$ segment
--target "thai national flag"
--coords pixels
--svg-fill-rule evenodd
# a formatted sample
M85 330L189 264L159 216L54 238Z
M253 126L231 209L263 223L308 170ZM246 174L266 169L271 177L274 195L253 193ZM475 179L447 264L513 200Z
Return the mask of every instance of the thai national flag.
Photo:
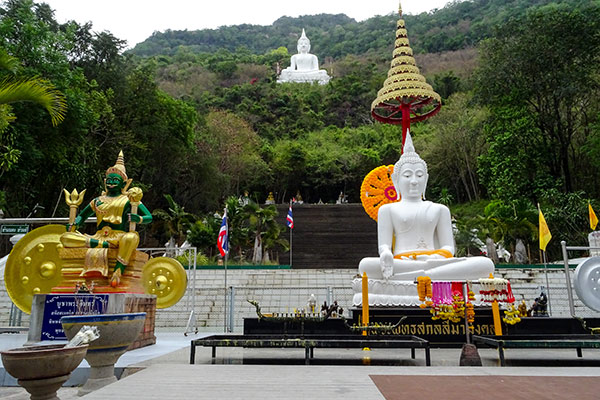
M227 211L226 208L222 221L222 222L218 236L218 241L217 245L221 255L223 257L228 254L229 250L228 237Z
M290 205L286 220L287 224L287 226L291 229L295 228L294 227L294 223L292 213L292 208L291 203Z

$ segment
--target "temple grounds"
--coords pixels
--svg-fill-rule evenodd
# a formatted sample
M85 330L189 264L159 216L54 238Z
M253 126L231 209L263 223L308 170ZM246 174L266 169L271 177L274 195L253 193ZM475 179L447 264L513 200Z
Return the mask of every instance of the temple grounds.
M447 399L459 398L474 390L485 390L487 399L505 399L509 389L511 399L556 399L595 398L600 388L600 351L583 350L583 358L577 358L574 350L506 350L507 367L499 367L497 352L491 349L479 349L484 367L457 367L460 349L432 349L432 367L425 367L423 355L418 351L414 360L410 358L409 350L373 350L368 352L359 350L318 349L311 366L304 366L304 352L300 349L254 349L220 348L213 365L210 348L197 348L196 365L189 365L189 340L218 332L204 333L185 337L181 334L158 334L157 345L131 351L125 354L116 366L122 380L83 397L87 399L125 399L138 398L151 399L180 398L243 399L384 399L415 398L410 392L442 396ZM28 399L28 395L21 387L0 387L0 398L15 400ZM24 335L0 334L0 348L14 346ZM77 387L62 387L58 394L61 399L77 399ZM85 361L76 372L85 374ZM394 397L401 393L407 397Z

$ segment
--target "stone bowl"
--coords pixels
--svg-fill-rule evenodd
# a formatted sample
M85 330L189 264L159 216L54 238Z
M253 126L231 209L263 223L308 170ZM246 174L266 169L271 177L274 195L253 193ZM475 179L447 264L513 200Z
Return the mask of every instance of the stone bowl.
M89 345L84 345L68 348L62 345L52 345L23 347L0 352L3 364L6 371L11 375L19 380L35 380L51 378L70 374L81 362L86 354Z
M117 381L114 372L114 365L117 361L128 349L138 336L145 322L146 312L140 313L103 314L95 315L79 315L65 316L61 318L61 323L68 339L72 339L80 330L84 326L94 326L98 328L100 337L91 343L85 358L90 366L90 375L83 387L77 393L82 396L109 384Z

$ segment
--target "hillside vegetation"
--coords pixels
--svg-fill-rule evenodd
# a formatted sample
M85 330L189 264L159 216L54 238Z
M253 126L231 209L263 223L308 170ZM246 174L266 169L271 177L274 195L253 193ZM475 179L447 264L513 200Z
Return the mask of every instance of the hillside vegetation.
M102 171L113 164L120 149L124 151L128 174L145 189L144 202L151 209L163 209L147 236L162 244L171 236L183 240L190 228L196 244L210 255L219 225L212 216L228 202L248 191L250 198L262 204L270 191L280 203L300 193L306 202L334 202L341 191L357 203L362 179L372 168L397 161L401 148L399 127L374 123L369 108L383 84L390 62L397 15L380 16L359 23L341 14L281 18L270 26L233 26L212 30L158 33L124 54L124 42L108 32L95 33L91 25L71 21L59 25L49 6L28 0L11 0L0 3L0 40L6 53L18 61L18 69L0 63L2 78L39 77L50 82L63 94L68 108L64 120L55 127L44 108L32 102L0 102L0 206L7 216L25 216L39 203L47 216L68 214L62 198L63 188L87 188L90 195L102 191ZM449 204L457 221L457 242L462 253L473 252L477 236L503 242L510 250L519 238L535 248L538 202L544 211L554 238L549 247L550 254L560 256L559 240L583 244L588 230L587 201L600 211L600 101L600 1L475 0L452 3L443 9L405 18L418 66L444 101L439 115L411 128L417 149L429 166L428 199ZM314 50L333 78L328 85L276 84L277 68L286 68L302 28L306 29ZM244 258L244 246L252 246L249 224L237 239L238 257ZM263 211L252 208L252 221Z
M281 17L271 25L265 26L247 24L192 31L169 30L155 33L143 42L137 44L130 52L140 56L174 55L183 47L194 53L213 53L223 49L234 52L244 48L254 54L264 54L280 47L286 47L288 52L295 53L297 40L302 29L306 30L314 53L322 60L330 58L339 59L349 55L367 55L388 56L393 47L397 14L393 12L388 15L378 16L359 22L343 14L333 15L326 14L301 16L297 18ZM457 50L477 45L481 40L492 35L495 27L513 18L524 15L528 10L552 3L580 6L591 1L585 0L465 0L452 2L442 9L431 12L404 16L413 49L417 53L434 53Z

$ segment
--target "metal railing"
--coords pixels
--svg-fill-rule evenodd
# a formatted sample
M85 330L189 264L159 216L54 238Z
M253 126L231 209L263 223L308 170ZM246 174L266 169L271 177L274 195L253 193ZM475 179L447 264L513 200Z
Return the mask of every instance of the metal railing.
M575 310L575 298L572 287L571 278L568 262L568 251L581 251L600 250L600 247L582 246L567 246L566 241L561 241L562 252L565 269L566 289L567 289L570 315L575 318L577 317Z
M199 285L196 296L196 303L193 316L195 324L200 328L215 332L241 330L245 318L256 318L256 309L246 300L255 300L259 302L262 313L292 313L306 307L311 294L315 294L319 311L324 301L330 304L335 300L345 310L344 314L349 318L352 302L353 292L350 285L346 286L296 286L276 287L267 283L265 286L249 286L209 287ZM563 283L565 278L561 269L554 269L549 272L549 283L551 295L547 297L552 317L569 317L571 307L577 310L578 317L600 317L600 313L586 307L576 296L569 295L567 283ZM529 278L516 278L510 282L517 304L524 300L531 306L534 299L547 289L543 270L539 270ZM163 326L167 325L176 330L182 329L184 322L176 322L176 308L163 310L162 321Z

